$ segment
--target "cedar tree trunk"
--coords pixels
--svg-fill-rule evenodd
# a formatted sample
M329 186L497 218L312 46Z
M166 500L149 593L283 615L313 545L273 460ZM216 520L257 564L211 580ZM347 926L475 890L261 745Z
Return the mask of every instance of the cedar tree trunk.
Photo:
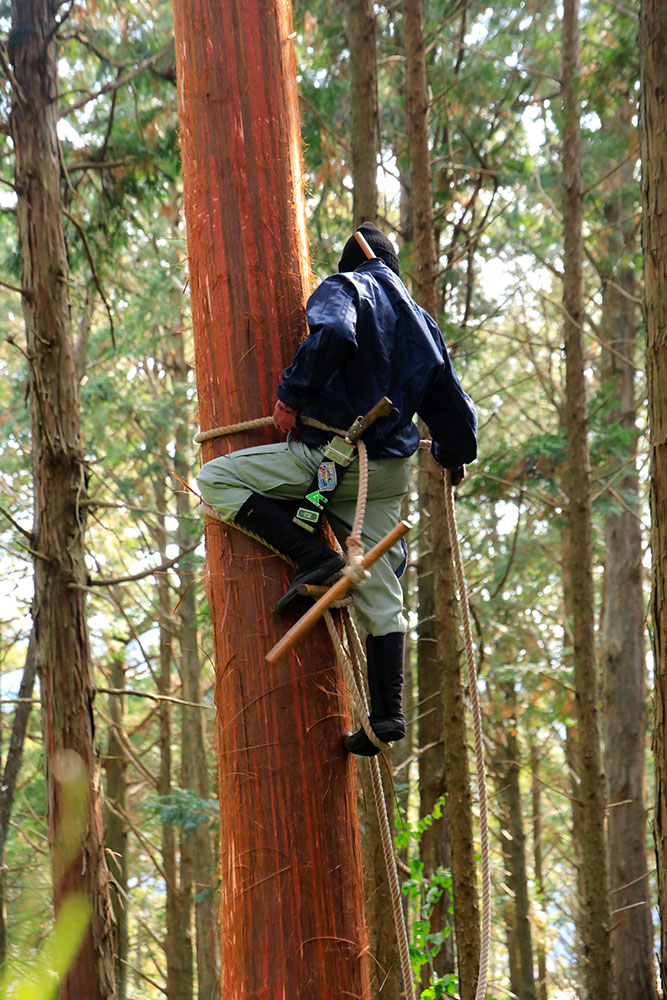
M626 466L621 476L613 476L613 492L622 499L605 519L605 596L601 627L601 662L604 690L605 767L609 798L608 824L612 918L612 965L618 1000L656 999L650 892L646 844L645 760L646 744L646 675L639 483L636 461L635 349L638 332L634 267L631 257L637 237L629 193L633 189L634 158L630 158L605 181L605 212L609 228L601 329L608 345L601 362L602 372L615 401L607 417L629 434L628 446L613 461ZM635 106L627 101L608 123L634 149L638 137L631 121Z
M69 273L62 223L57 122L56 4L45 0L12 0L12 30L7 44L15 81L10 125L16 158L17 217L21 251L23 302L29 360L34 499L35 600L34 613L37 670L40 680L44 714L44 742L50 843L54 846L54 904L56 912L69 894L82 891L92 901L92 919L84 943L61 986L62 1000L109 1000L114 994L111 912L106 862L103 849L98 766L93 729L93 682L85 608L85 518L86 468L79 433L78 382L74 363L69 296ZM86 776L88 812L82 831L68 831L63 799L64 785L57 775L66 773L74 752L79 758ZM81 833L80 847L64 852L64 838Z
M375 14L373 0L350 0L349 7L350 88L351 104L351 163L353 186L353 222L355 229L365 221L375 222L377 214L377 188L378 106Z
M579 732L580 794L583 804L582 842L585 896L584 903L587 938L586 981L590 997L610 1000L615 995L611 972L609 874L605 829L605 786L602 765L599 718L599 697L594 628L595 604L592 569L592 539L589 455L588 451L584 344L582 328L583 315L582 241L583 187L581 169L581 139L577 91L579 66L578 0L565 0L563 20L562 86L563 102L563 170L564 274L563 303L565 315L564 332L566 360L566 417L569 459L567 485L569 506L571 582L573 590L574 658L577 715Z
M431 564L435 569L434 592L434 616L436 621L443 705L445 760L448 791L448 813L451 819L451 858L454 904L454 919L458 956L461 997L467 1000L475 994L479 961L479 922L469 769L459 642L459 625L451 547L447 527L441 469L428 456L420 474L420 491L432 499L430 523L421 525L427 546L430 540ZM432 178L428 132L428 99L422 7L422 0L403 0L406 59L406 92L411 201L415 261L414 286L415 299L437 320L438 312L437 279L437 250L434 230L432 196ZM444 950L442 970L446 970L450 958ZM423 663L420 656L420 700ZM442 865L448 861L443 845ZM426 684L429 695L433 685L430 679ZM423 576L423 566L420 578L420 596Z
M327 635L320 626L292 653L270 668L263 658L294 618L277 619L272 610L289 577L282 561L239 532L209 518L206 528L207 554L206 584L211 612L215 658L221 840L221 904L222 994L238 1000L366 998L369 992L361 867L353 765L340 744L348 719L341 678ZM286 0L232 0L222 6L212 0L176 0L174 7L184 183L200 419L203 429L271 413L275 386L305 332L304 300L309 284L291 12ZM202 457L278 439L274 431L252 431L205 445Z
M655 698L654 752L656 777L655 838L658 878L658 899L661 915L660 969L663 992L667 989L667 251L667 70L667 10L661 0L642 0L639 30L641 90L640 136L642 164L642 223L647 341L647 375L649 399L650 443L650 494L652 521L651 539L653 560L652 603Z

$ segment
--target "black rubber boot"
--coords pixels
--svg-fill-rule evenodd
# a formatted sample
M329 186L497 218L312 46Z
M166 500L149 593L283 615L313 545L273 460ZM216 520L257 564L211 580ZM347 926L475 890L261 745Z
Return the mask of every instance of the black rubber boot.
M402 694L404 666L405 633L395 632L380 636L367 636L366 643L369 689L371 708L369 722L376 735L384 742L395 742L405 737L405 720L402 709ZM363 756L374 756L380 751L369 739L361 726L357 732L343 736L343 745L349 752Z
M252 493L235 517L235 521L240 527L263 540L276 550L290 557L296 565L297 571L291 585L275 607L276 612L282 613L297 595L297 587L302 583L321 584L345 565L345 559L320 541L314 536L294 523L290 514L277 503L259 494Z

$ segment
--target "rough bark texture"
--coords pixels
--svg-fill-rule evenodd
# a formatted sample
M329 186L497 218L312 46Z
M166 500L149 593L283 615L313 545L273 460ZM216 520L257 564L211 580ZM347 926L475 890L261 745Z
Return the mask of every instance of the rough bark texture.
M23 299L29 361L34 495L35 602L34 617L37 668L43 701L49 838L54 847L54 903L56 912L69 893L82 892L92 901L92 920L83 945L61 987L62 1000L110 998L114 995L111 914L107 869L104 855L92 708L93 688L84 593L87 575L84 553L86 471L79 434L78 389L73 353L68 284L68 264L62 227L59 154L56 127L58 113L55 32L56 4L43 0L13 0L9 54L16 82L10 123L16 159L17 217L21 250ZM80 830L68 830L63 798L75 753L82 763L89 811ZM81 839L63 848L67 834Z
M624 454L613 459L626 465L620 476L614 467L613 488L618 507L605 517L605 596L601 627L601 665L604 684L603 723L605 734L604 760L609 796L608 824L612 921L612 965L618 1000L654 999L656 994L651 911L646 845L645 761L646 741L646 678L642 568L643 559L638 477L636 462L635 348L637 336L636 284L632 259L636 230L628 191L632 189L635 164L632 157L608 178L605 184L605 213L609 226L606 250L602 327L607 346L601 361L602 372L615 401L607 417L632 435ZM637 133L632 125L633 105L628 101L608 123L634 149Z
M640 19L640 53L641 99L640 133L642 166L642 241L643 245L647 340L647 375L649 398L650 444L650 494L652 521L651 539L653 558L652 603L654 667L655 673L655 714L654 747L656 782L655 820L655 838L658 875L658 898L661 914L660 968L663 992L667 989L667 454L667 173L664 168L667 158L667 11L661 0L642 0Z
M269 669L263 657L291 621L277 619L271 610L289 578L283 563L240 533L210 519L207 524L207 590L211 611L217 682L222 897L221 902L222 995L242 999L367 997L369 993L359 840L352 762L342 750L341 737L349 721L339 672L323 628L318 628L297 650ZM210 0L178 0L174 5L183 162L200 420L206 429L271 412L274 387L305 331L303 310L308 274L291 14L286 0L234 0L222 6ZM203 457L276 438L273 432L244 433L206 446Z
M351 148L353 191L353 223L355 228L365 221L375 222L377 213L377 166L379 133L378 112L375 12L373 0L350 0L349 9L350 82L351 86Z
M588 927L586 979L591 996L610 998L615 995L611 972L609 874L605 830L605 784L602 763L599 718L599 697L594 628L595 602L592 571L592 539L589 459L587 433L585 362L582 326L583 316L582 241L583 191L581 172L581 142L578 99L576 93L579 57L578 0L565 0L563 20L562 85L563 103L563 169L564 277L563 300L565 315L564 334L566 358L566 416L568 443L567 491L569 506L571 580L574 593L574 660L577 714L579 731L580 789L583 807L582 847L584 864L585 910Z

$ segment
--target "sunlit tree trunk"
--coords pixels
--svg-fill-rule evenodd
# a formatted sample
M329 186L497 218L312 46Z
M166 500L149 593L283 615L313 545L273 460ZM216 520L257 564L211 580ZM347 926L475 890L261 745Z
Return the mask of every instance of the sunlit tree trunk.
M614 401L607 418L629 434L628 444L614 449L614 461L626 467L610 481L616 508L605 517L605 595L601 628L601 664L604 683L603 721L605 736L604 760L609 794L608 823L612 920L612 965L618 1000L634 1000L635 996L655 1000L655 983L652 921L646 845L645 761L646 741L646 681L642 541L636 447L635 350L638 331L635 272L631 256L635 248L636 233L631 196L636 157L631 157L605 180L605 212L609 229L601 263L604 281L601 331L607 342L600 369ZM626 140L624 146L636 149L637 135L631 120L635 108L627 101L606 125Z
M652 521L651 539L653 560L652 602L655 702L654 753L656 780L655 821L655 838L658 875L658 899L661 915L660 944L660 967L663 992L667 989L667 364L667 171L667 59L667 8L658 0L642 0L639 32L640 50L641 100L640 134L642 167L642 230L647 340L647 373L649 400L650 444L650 494Z
M354 766L342 749L341 736L349 724L339 671L326 633L320 627L295 651L270 668L263 657L287 626L271 611L288 578L283 562L237 531L208 520L206 586L211 610L215 659L221 843L221 905L222 995L240 999L267 996L326 1000L346 995L369 997L359 833L355 809ZM304 333L304 300L309 284L291 12L286 0L232 0L222 6L213 0L176 0L174 7L183 168L200 422L204 429L271 413L275 385ZM275 440L273 432L261 430L205 445L205 460L235 447Z
M599 716L599 696L595 642L595 600L592 569L592 533L584 345L582 323L584 315L582 266L583 256L582 233L583 197L579 100L577 94L579 62L578 0L565 0L563 20L562 85L563 107L563 183L564 269L563 295L566 366L566 418L568 445L567 490L569 509L571 583L573 592L574 663L579 744L580 792L583 805L582 844L587 957L585 975L590 997L614 997L614 984L611 973L609 875L605 826L605 784L602 763Z
M350 61L351 125L351 148L353 191L353 223L355 228L365 221L375 222L377 213L377 168L379 135L378 109L375 12L373 0L350 0L348 22Z
M35 652L44 710L44 746L50 843L58 848L54 854L54 904L57 912L70 893L81 891L92 902L92 919L82 947L61 986L62 1000L106 1000L115 994L108 873L103 848L98 765L93 732L93 681L86 616L85 514L86 466L79 434L79 405L70 316L68 263L62 226L61 175L57 133L58 95L55 4L45 0L12 0L12 27L8 47L14 78L10 124L16 160L17 219L19 232L30 391L34 498ZM75 755L81 760L89 810L81 831L66 830L70 816L63 801L65 779ZM63 836L80 835L80 848L65 852Z

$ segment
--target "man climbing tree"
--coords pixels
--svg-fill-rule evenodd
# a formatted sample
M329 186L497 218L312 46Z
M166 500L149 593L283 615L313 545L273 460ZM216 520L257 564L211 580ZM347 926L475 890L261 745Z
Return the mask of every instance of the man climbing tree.
M419 434L412 418L417 411L433 435L432 453L441 466L451 470L455 482L463 479L463 465L476 457L476 414L456 375L435 321L411 299L399 277L399 263L390 241L371 223L366 223L346 242L337 274L325 280L311 296L306 310L310 332L278 386L273 422L288 436L287 442L234 453L208 462L197 477L203 498L225 518L296 562L296 577L275 608L282 613L296 600L300 583L321 583L343 567L345 560L311 533L323 510L341 538L353 530L359 472L353 451L331 428L347 428L385 394L393 400L393 412L373 423L364 436L369 458L368 495L362 540L366 548L379 542L399 520L401 503L408 487L409 457L418 448ZM398 580L406 559L399 545L375 563L367 580L355 590L355 605L366 639L372 729L380 740L388 743L404 738L405 726L401 700L406 622L402 614L402 590ZM380 752L361 728L343 741L347 750L367 757ZM301 500L294 520L275 500ZM370 260L361 245L366 242L374 256Z

